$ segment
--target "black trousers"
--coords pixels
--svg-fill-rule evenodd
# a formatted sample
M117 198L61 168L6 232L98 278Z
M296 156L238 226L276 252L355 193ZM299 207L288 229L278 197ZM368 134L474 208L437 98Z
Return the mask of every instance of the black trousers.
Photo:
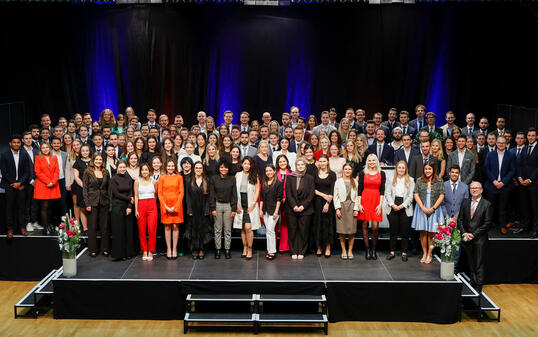
M136 255L134 247L134 230L132 214L126 216L126 211L129 203L125 201L115 199L112 200L111 217L112 246L111 255L112 257L117 259L131 257Z
M477 241L473 243L474 239L470 242L463 242L462 247L465 252L468 261L469 267L471 274L471 279L479 286L483 285L485 274L483 259L485 255L485 246L487 242L487 238L482 238Z
M311 215L298 215L292 210L286 210L286 214L288 230L288 238L290 249L290 253L293 255L305 255L307 251L308 247L308 237L309 229L312 217Z
M33 198L34 192L34 186L30 184L29 184L25 187L26 195L26 203L27 207L26 208L25 221L26 223L33 222L37 222L39 219L39 204L38 200Z
M493 217L498 219L498 227L505 227L508 223L508 217L509 211L508 207L510 202L510 198L511 192L514 186L509 184L500 189L489 189L485 190L485 198L492 203L493 209L498 211L498 217Z
M92 208L88 215L88 248L91 253L98 253L97 242L97 228L99 227L101 235L101 251L109 251L109 230L108 217L109 205L104 206L100 205Z
M520 208L521 218L520 223L526 228L530 228L534 231L538 231L538 182L534 182L528 186L521 186L518 188L519 194Z
M389 222L390 238L390 251L395 251L397 247L397 238L399 234L401 237L401 241L402 251L407 254L409 243L409 233L411 218L406 215L405 208L398 211L391 210L387 217Z
M67 212L67 192L65 186L65 179L59 179L58 182L59 187L61 196L57 201L55 209L53 213L53 219L55 223L57 223L61 222L61 217L65 215Z
M6 222L7 230L17 230L23 228L25 219L26 199L26 191L24 190L20 191L8 186L5 191L6 203Z
M0 234L5 234L6 230L6 224L5 222L6 218L6 202L5 193L0 193Z

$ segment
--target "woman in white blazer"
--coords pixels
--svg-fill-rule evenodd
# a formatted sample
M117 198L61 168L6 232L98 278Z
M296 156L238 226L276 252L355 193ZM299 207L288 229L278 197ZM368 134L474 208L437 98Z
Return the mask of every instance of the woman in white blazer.
M407 166L405 161L399 161L396 166L392 181L387 180L385 188L385 197L383 207L384 212L387 216L389 222L390 234L390 252L386 260L392 260L395 256L395 252L397 245L397 239L398 233L401 237L402 245L402 259L405 263L408 260L407 253L409 242L409 230L413 213L413 202L414 180L409 176Z
M241 257L250 260L252 257L253 231L259 229L261 225L259 211L258 203L260 192L260 180L258 176L258 171L255 160L248 156L243 159L241 165L243 170L235 175L238 200L238 211L235 216L234 220L233 227L237 229L241 229L241 234L243 245L243 252Z
M357 195L358 187L358 183L356 179L352 177L353 171L353 166L349 163L345 163L342 169L343 176L335 182L333 198L333 202L336 213L336 231L339 235L342 252L341 259L353 259L352 251L354 242L354 236L357 231L357 220L359 205ZM348 238L348 248L346 251L346 235Z

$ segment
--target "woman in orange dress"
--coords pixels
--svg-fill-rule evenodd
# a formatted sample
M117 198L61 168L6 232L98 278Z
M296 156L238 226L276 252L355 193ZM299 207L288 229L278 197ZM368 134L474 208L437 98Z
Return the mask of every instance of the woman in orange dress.
M177 259L177 246L179 235L179 223L184 223L183 214L183 205L184 189L182 176L178 174L176 163L174 160L168 160L166 164L166 175L160 176L158 184L158 195L160 203L161 213L161 221L165 227L165 239L167 247L167 259Z
M41 221L46 233L50 233L52 230L51 217L51 205L53 202L61 197L58 181L59 175L59 168L56 156L51 155L51 148L49 143L42 143L40 147L40 155L35 157L34 167L36 176L34 190L34 199L37 199L41 201Z

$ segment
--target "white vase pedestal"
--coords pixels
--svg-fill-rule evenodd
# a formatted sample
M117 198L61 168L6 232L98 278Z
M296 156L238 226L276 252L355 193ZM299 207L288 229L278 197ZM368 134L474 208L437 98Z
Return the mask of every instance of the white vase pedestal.
M68 278L75 277L77 272L77 263L76 258L63 258L63 276Z

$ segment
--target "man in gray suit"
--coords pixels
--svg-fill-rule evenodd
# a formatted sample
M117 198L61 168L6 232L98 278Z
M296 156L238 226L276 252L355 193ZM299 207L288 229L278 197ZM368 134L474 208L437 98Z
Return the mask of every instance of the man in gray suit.
M327 132L327 135L329 135L331 131L336 130L336 128L335 127L330 125L329 112L324 110L321 114L321 123L312 130L312 133L316 134L318 137L320 131L323 130Z
M60 188L61 196L59 203L59 215L60 217L66 214L67 210L66 193L65 177L67 158L68 157L67 152L61 151L61 141L59 138L53 137L51 141L52 154L56 156L58 161L59 171L58 183Z
M457 165L455 165L450 167L449 175L450 179L444 183L445 189L445 197L442 205L447 215L452 218L457 218L459 214L461 204L463 200L469 198L469 189L467 184L460 180L460 167Z
M241 159L247 156L252 157L256 156L257 152L257 148L249 144L249 133L244 131L240 133L240 140L239 147L241 154Z
M451 169L453 167L457 165L460 169L460 173L461 181L467 185L470 184L475 173L476 165L476 159L473 153L466 149L466 138L464 135L460 135L457 140L456 144L457 146L457 150L450 153L447 160L447 169Z

